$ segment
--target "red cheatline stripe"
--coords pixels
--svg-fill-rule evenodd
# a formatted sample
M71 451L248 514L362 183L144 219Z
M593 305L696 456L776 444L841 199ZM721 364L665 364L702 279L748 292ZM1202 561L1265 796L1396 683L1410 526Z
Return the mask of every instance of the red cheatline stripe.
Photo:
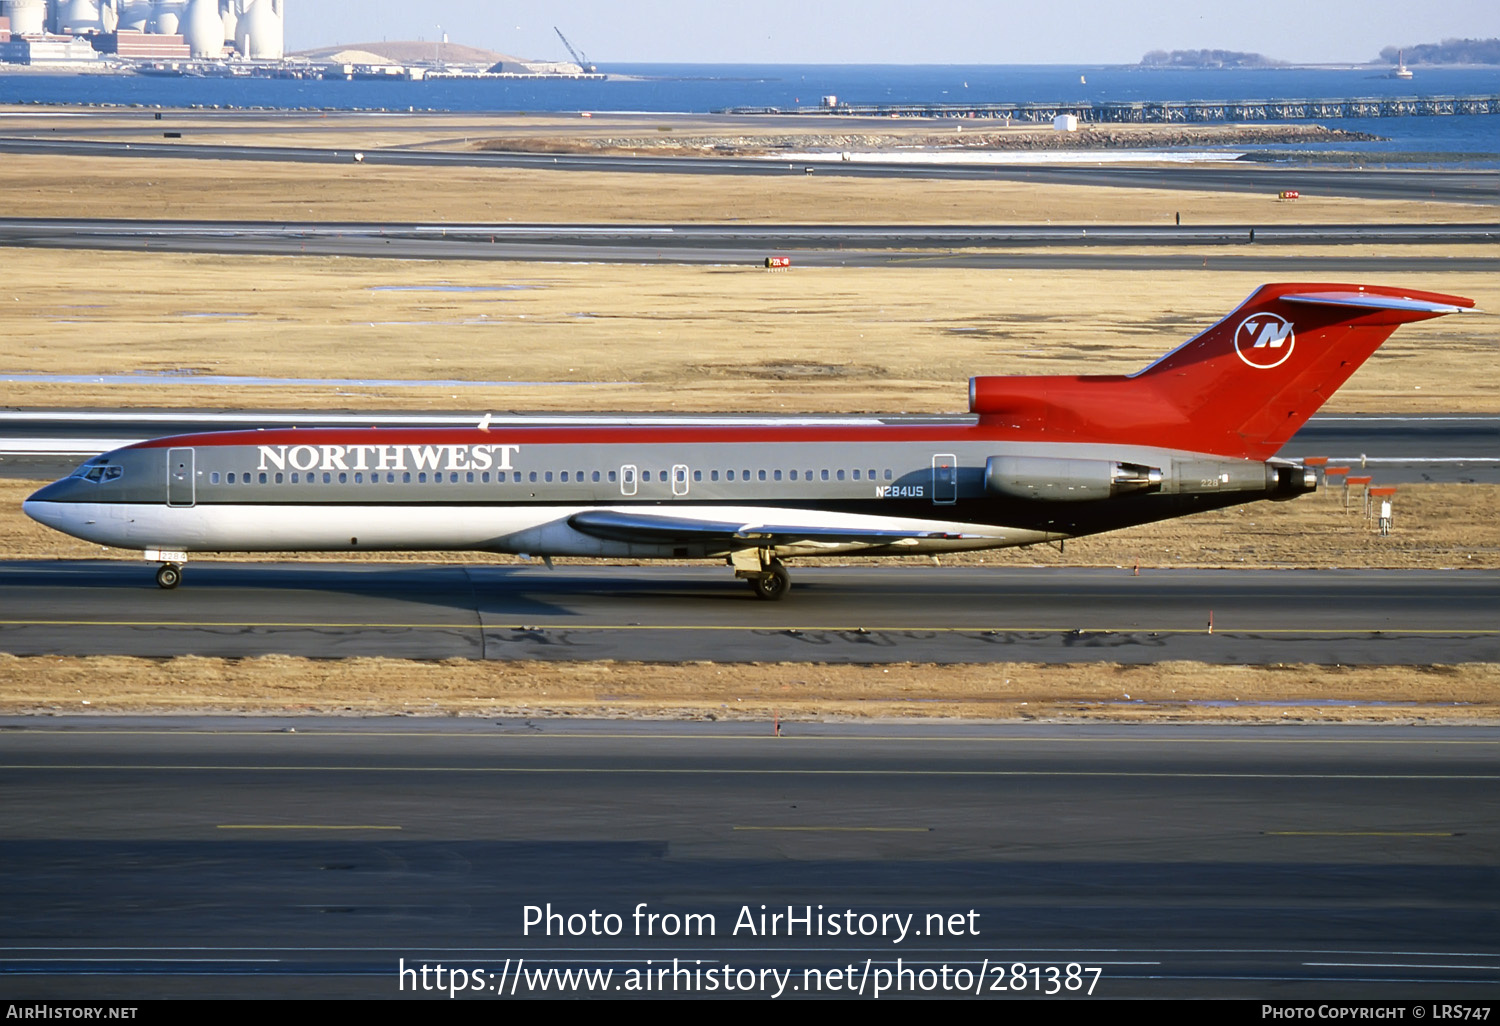
M900 426L880 427L732 427L726 426L664 427L645 426L517 428L496 426L485 432L474 428L346 428L213 432L154 439L136 444L134 448L288 445L440 445L674 443L906 442L982 440L996 433L960 425L924 427Z

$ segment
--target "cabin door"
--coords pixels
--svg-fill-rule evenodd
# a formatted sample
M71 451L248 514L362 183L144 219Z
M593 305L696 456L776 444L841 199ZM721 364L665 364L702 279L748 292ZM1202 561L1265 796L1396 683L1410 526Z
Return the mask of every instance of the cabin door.
M191 448L170 448L168 452L167 504L171 506L188 507L195 505L195 450Z

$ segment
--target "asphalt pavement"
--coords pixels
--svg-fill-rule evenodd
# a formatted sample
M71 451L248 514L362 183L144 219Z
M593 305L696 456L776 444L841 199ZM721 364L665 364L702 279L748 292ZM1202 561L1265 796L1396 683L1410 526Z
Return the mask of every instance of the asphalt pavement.
M153 564L117 561L0 561L0 648L15 654L252 657L272 653L318 658L362 656L414 659L579 660L862 663L1109 662L1139 664L1178 659L1231 664L1279 663L1413 665L1500 661L1500 572L1482 570L1225 570L1027 567L792 566L792 593L780 603L761 602L725 568L679 565L518 567L488 565L478 556L462 564L190 562L178 590L157 589Z
M94 719L3 720L0 964L8 999L448 997L433 969L462 970L463 997L641 996L649 970L662 996L877 996L1031 998L1037 988L1097 996L1490 1001L1500 980L1496 852L1500 839L1500 742L1493 728L1259 728L788 724L782 738L754 725L585 723L518 720ZM548 970L591 973L563 981Z

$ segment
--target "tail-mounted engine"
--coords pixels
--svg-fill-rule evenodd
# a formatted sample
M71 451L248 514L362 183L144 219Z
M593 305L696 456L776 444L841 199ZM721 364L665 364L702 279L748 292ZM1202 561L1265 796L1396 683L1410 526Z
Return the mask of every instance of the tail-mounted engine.
M986 493L1030 500L1065 502L1105 499L1124 494L1160 491L1163 479L1161 469L1139 464L1087 459L1012 456L995 456L986 460L985 487Z
M985 469L986 494L1033 501L1056 502L1097 501L1125 496L1161 494L1222 494L1239 492L1255 498L1289 499L1317 489L1316 472L1296 464L1278 461L1262 462L1246 460L1172 460L1166 469L1141 464L1109 460L1054 457L994 456L987 459Z

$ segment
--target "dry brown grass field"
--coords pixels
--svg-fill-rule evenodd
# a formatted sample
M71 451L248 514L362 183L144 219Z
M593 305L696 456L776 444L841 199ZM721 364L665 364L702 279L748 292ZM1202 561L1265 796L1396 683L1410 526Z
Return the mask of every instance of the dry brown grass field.
M1174 662L1147 665L990 663L978 665L843 666L801 663L741 664L538 663L453 660L428 663L377 659L313 660L274 656L237 660L197 657L167 659L19 657L0 654L0 715L151 713L391 715L727 720L743 722L746 732L771 735L774 723L885 717L1063 721L1486 723L1500 717L1500 667L1485 664L1421 667L1214 666Z
M136 158L7 154L0 164L0 215L44 217L106 216L211 220L573 223L996 224L1016 223L1169 224L1180 213L1184 224L1373 223L1459 223L1491 217L1482 206L1412 200L1366 200L1306 193L1294 203L1269 195L1004 182L842 178L830 175L717 176L451 167L423 167L188 159L161 161Z
M1136 370L1227 313L1267 276L1213 269L1219 251L1204 254L1205 268L1173 272L993 270L910 266L872 268L797 268L775 273L752 267L425 261L10 249L0 300L0 372L142 375L140 384L6 384L9 405L198 406L233 407L804 412L960 412L964 407L970 374L1116 373ZM1497 333L1493 316L1462 316L1405 327L1333 398L1329 412L1500 411L1500 377L1482 370L1495 365ZM497 382L489 387L249 386L151 383L151 374ZM1500 279L1483 273L1404 273L1397 269L1361 279L1460 294L1500 311Z

